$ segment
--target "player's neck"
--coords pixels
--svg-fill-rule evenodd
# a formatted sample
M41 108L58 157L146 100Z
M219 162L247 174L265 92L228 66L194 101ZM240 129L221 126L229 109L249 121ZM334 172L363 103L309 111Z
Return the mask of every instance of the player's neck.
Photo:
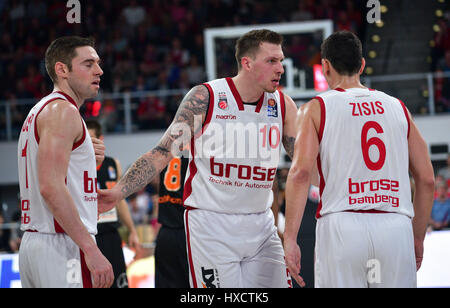
M73 91L71 87L67 85L61 84L56 85L55 83L54 87L53 92L55 92L59 91L64 93L69 96L74 100L77 105L78 109L82 106L85 100L86 99L79 96L81 95L77 95L75 91Z
M262 94L263 94L264 90L255 85L257 83L254 83L251 79L247 78L241 74L238 74L238 75L232 78L232 79L241 98L244 102L253 102L258 101Z
M342 89L359 88L366 88L365 86L361 84L359 75L347 76L338 75L334 79L329 85L331 89L342 88Z

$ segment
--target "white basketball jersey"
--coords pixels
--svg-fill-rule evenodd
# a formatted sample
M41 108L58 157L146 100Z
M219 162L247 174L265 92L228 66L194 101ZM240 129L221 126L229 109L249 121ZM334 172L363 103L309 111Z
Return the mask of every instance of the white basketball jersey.
M414 213L411 198L411 192L409 176L409 159L408 148L409 120L406 108L401 101L382 92L370 89L357 88L345 89L338 89L329 91L315 98L319 100L321 107L321 122L319 135L320 145L320 154L318 160L318 167L320 175L320 202L317 212L317 217L335 212L350 211L394 212L413 217Z
M40 192L37 161L39 142L36 120L40 112L51 102L58 99L62 99L76 105L72 98L61 92L54 92L44 98L31 109L24 123L20 134L18 146L18 163L22 219L21 229L46 233L63 233L64 231L54 218ZM83 127L83 137L73 145L67 172L66 185L75 204L81 219L90 234L97 234L97 194L96 163L93 145L85 124L80 115L80 123Z
M283 122L285 110L284 96L281 92L267 93L263 94L256 105L244 104L231 78L225 78L212 81L205 84L209 91L210 99L207 116L200 133L191 140L191 155L184 188L184 202L185 206L225 213L258 213L263 212L271 206L273 198L272 191L272 185L275 177L280 155L280 146L283 134Z

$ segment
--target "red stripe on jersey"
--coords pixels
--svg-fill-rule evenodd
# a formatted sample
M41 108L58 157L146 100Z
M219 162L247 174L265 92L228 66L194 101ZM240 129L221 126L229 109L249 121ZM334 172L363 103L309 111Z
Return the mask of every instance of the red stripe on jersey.
M79 109L75 101L72 97L65 93L61 91L57 91L54 93L58 93L62 95L72 104L78 109Z
M340 92L346 92L345 89L339 88L335 88L337 89L333 89Z
M185 204L185 202L192 192L192 181L197 172L197 165L196 167L194 156L195 158L195 149L194 151L195 143L195 139L191 137L191 154L192 158L189 164L189 176L187 180L186 181L183 192L183 204Z
M322 202L322 197L325 186L325 182L322 170L320 155L320 152L317 158L317 165L320 178L319 190L320 198L320 199L316 213L316 217L317 219L321 217L320 211L321 211L323 205Z
M195 273L192 256L191 246L190 241L189 222L188 218L188 214L191 209L192 208L187 208L185 212L185 219L186 237L188 253L188 257L190 272L192 277L193 287L194 288L198 288L196 278Z
M80 118L82 123L83 135L81 139L73 144L72 151L79 147L84 142L86 138L86 130L84 125L83 120L80 115Z
M231 91L237 103L238 107L239 110L243 112L244 108L243 102L236 88L234 83L230 77L227 77L226 80Z
M319 154L317 158L317 165L320 178L319 189L320 199L316 214L317 219L321 217L320 212L322 208L322 197L325 186L325 182L322 170L320 155L320 151ZM321 114L320 115L320 123L318 135L319 141L319 145L322 140L324 131L326 117L326 113L325 104L323 98L317 96L312 99L316 99L319 101L320 105Z
M406 117L407 123L408 123L407 138L409 138L410 128L410 121L407 109L404 103L399 99L397 100L400 102Z
M56 233L65 233L65 232L58 222L57 222L55 218L53 219L54 221L54 228Z
M191 156L192 158L189 164L189 176L186 181L183 193L183 204L187 198L191 195L192 191L192 181L197 172L197 167L195 163L195 139L201 136L204 132L209 124L211 120L214 108L214 93L210 85L205 83L204 85L207 87L209 94L209 103L208 110L205 121L202 126L202 130L198 132L195 136L191 138L191 144L190 148L191 152Z
M38 134L37 123L37 118L38 116L45 107L50 103L56 100L63 100L62 98L58 97L51 99L44 104L39 110L34 118L34 128L35 138L38 145L40 141L40 138ZM83 135L81 139L73 144L72 151L76 149L78 147L84 142L86 135L86 133L82 118L80 117L82 123ZM73 99L69 96L62 92L58 91L54 93L58 93L62 95L67 98L68 101L76 107L78 107L77 106Z
M235 99L238 106L238 108L240 111L244 111L244 105L241 97L238 91L237 90L232 78L228 77L226 78L225 78L232 93ZM263 92L262 96L259 98L257 106L255 110L255 112L259 112L261 108L263 102L264 96L265 93Z
M205 120L205 121L202 126L201 135L205 131L211 120L214 109L214 93L210 85L205 83L204 85L207 87L209 94L209 102L207 114ZM197 135L196 138L198 137Z
M281 114L282 116L283 127L284 129L285 113L286 110L285 105L285 98L283 93L279 90L278 90L280 97Z
M320 123L318 136L319 138L319 143L321 142L323 135L326 117L326 112L324 100L321 97L317 96L312 99L316 99L319 101L320 105L321 114L320 115Z
M60 101L61 99L62 98L59 97L51 99L44 104L39 110L34 118L34 128L35 138L38 145L40 140L38 133L37 124L37 118L38 116L41 112L49 103L59 99Z
M84 253L83 253L80 248L80 254L81 272L82 276L83 288L93 288L91 274L89 270L85 260Z
M260 98L255 109L255 112L259 113L261 109L264 99L264 95L265 97L264 92L263 94Z

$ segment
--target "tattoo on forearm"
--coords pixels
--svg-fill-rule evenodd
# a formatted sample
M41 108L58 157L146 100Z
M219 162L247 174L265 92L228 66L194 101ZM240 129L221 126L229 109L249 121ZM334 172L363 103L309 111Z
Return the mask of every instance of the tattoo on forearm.
M151 161L144 155L138 159L126 173L122 178L119 183L122 184L122 191L124 198L141 189L146 186L149 182L156 174L156 169L152 161Z
M283 136L283 144L286 151L290 158L293 159L294 149L295 142L295 138L293 137L287 136Z
M195 124L195 118L199 116L202 120L205 118L209 103L209 92L205 86L200 85L193 88L183 99L172 123L156 147L149 152L140 157L129 169L119 182L122 187L122 191L124 198L135 192L145 187L165 166L168 163L170 154L175 155L182 151L186 143L190 141L190 136L198 131L198 129ZM182 133L187 131L187 135Z

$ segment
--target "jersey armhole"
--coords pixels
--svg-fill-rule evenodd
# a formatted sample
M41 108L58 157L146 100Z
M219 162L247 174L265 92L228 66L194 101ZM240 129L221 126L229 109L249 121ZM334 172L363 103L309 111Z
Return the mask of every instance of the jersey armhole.
M282 119L282 123L284 129L285 117L286 109L285 98L284 93L280 90L278 90L280 98L280 104Z
M320 123L318 135L319 140L319 144L320 144L323 136L325 124L326 117L326 113L325 104L323 98L317 96L312 99L316 99L319 101L320 105Z
M398 100L400 103L403 109L407 122L408 127L407 132L407 138L409 138L410 128L410 120L407 109L405 105L402 100L398 99Z
M212 89L210 85L206 83L203 83L203 85L207 88L209 95L209 101L204 122L202 124L202 128L201 132L198 133L201 134L202 134L210 122L211 121L212 115L214 108L214 94Z
M37 120L39 115L46 106L50 103L56 100L61 99L60 97L56 97L56 98L51 99L48 101L39 109L34 118L34 131L35 139L37 143L38 145L40 141L39 133L38 135Z
M37 144L39 144L40 140L37 127L37 120L39 115L44 108L50 103L56 100L65 100L60 97L56 97L56 98L51 99L44 104L39 110L36 115L34 119L34 133ZM83 135L80 140L76 142L73 144L72 151L76 149L78 147L84 142L86 135L86 130L81 116L80 114L80 118L83 131ZM69 103L71 103L70 100Z
M86 138L86 130L83 119L82 118L80 114L80 118L83 131L83 135L82 135L81 139L73 144L72 151L79 147L84 142Z

